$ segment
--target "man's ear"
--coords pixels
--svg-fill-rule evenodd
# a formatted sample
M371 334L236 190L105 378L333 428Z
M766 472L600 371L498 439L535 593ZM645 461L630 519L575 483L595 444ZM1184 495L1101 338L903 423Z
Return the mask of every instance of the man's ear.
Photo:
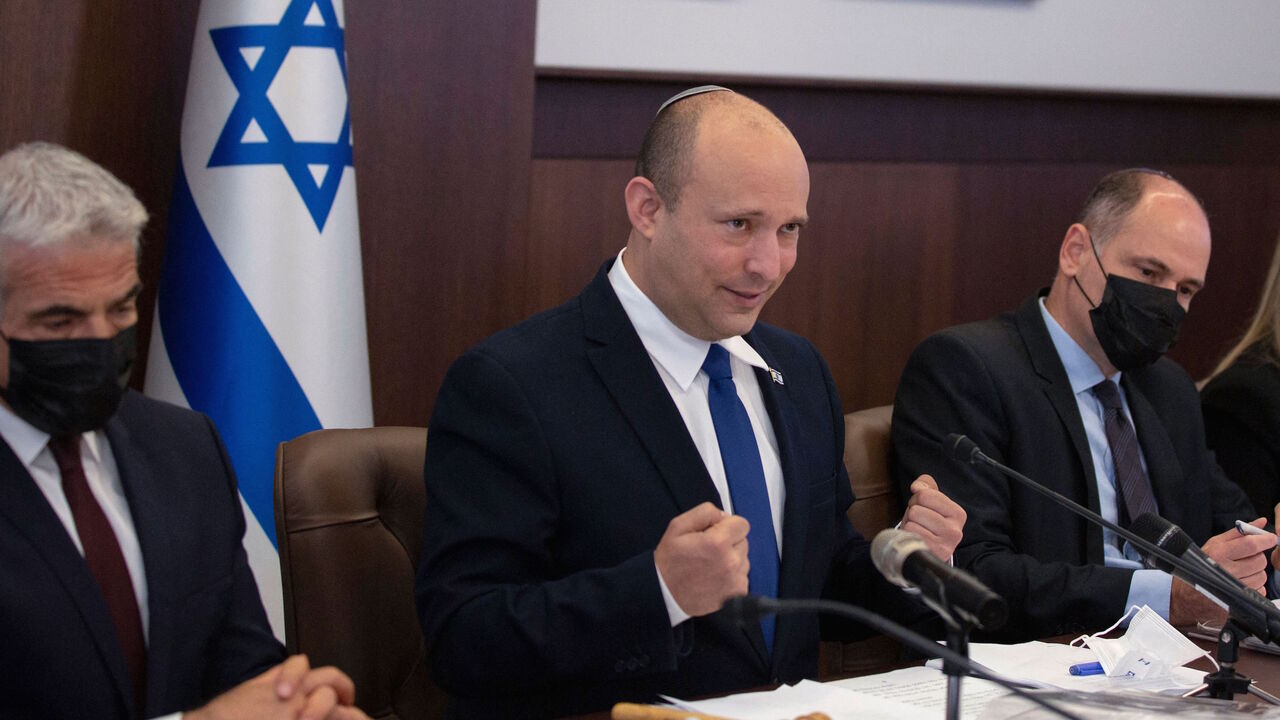
M647 178L640 176L635 176L627 185L624 191L625 203L629 219L633 228L643 236L651 239L654 233L657 213L664 207L662 199L652 182Z
M1093 255L1090 245L1090 236L1088 230L1082 224L1076 223L1069 227L1061 245L1059 255L1059 268L1061 273L1068 278L1074 278Z

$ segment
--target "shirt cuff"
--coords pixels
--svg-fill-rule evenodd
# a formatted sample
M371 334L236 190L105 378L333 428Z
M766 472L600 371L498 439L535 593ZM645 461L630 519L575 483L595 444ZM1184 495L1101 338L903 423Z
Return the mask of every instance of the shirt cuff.
M1174 577L1164 571L1151 569L1140 569L1134 571L1131 582L1125 610L1135 605L1139 606L1146 605L1167 621L1169 617L1171 584Z
M670 622L672 628L688 620L692 617L681 608L675 600L663 578L655 559L655 569L667 612Z

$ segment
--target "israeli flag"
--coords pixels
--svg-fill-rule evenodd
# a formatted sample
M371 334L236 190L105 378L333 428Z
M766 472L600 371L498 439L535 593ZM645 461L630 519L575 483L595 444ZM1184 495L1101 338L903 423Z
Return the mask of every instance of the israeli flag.
M244 544L274 630L283 639L283 606L273 510L274 461L277 444L318 428L371 426L371 401L341 0L203 0L197 24L181 136L180 161L173 194L146 379L147 394L207 413L220 430L238 477L248 525Z

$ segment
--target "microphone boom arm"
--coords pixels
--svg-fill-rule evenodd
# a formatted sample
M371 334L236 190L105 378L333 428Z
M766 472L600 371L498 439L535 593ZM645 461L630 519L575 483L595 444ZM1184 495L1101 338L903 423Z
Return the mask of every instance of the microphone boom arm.
M1233 586L1216 573L1188 562L1058 493L1040 484L1023 474L990 458L967 436L960 434L949 434L944 442L944 447L950 449L953 458L976 465L982 464L992 468L1082 517L1115 533L1131 543L1144 555L1156 557L1194 580L1195 584L1211 592L1229 607L1229 613L1253 634L1266 642L1280 637L1280 612L1273 607L1266 607L1250 598L1242 588ZM1270 606L1269 602L1259 597L1263 604Z

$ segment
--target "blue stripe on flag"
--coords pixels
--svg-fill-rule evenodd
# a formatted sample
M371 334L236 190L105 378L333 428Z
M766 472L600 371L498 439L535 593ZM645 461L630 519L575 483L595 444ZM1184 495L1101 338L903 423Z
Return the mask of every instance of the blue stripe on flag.
M277 541L274 528L273 489L275 454L278 443L322 427L302 388L218 250L196 206L180 161L170 208L170 222L157 298L165 348L176 376L191 407L209 415L219 429L235 469L243 498L274 545Z

